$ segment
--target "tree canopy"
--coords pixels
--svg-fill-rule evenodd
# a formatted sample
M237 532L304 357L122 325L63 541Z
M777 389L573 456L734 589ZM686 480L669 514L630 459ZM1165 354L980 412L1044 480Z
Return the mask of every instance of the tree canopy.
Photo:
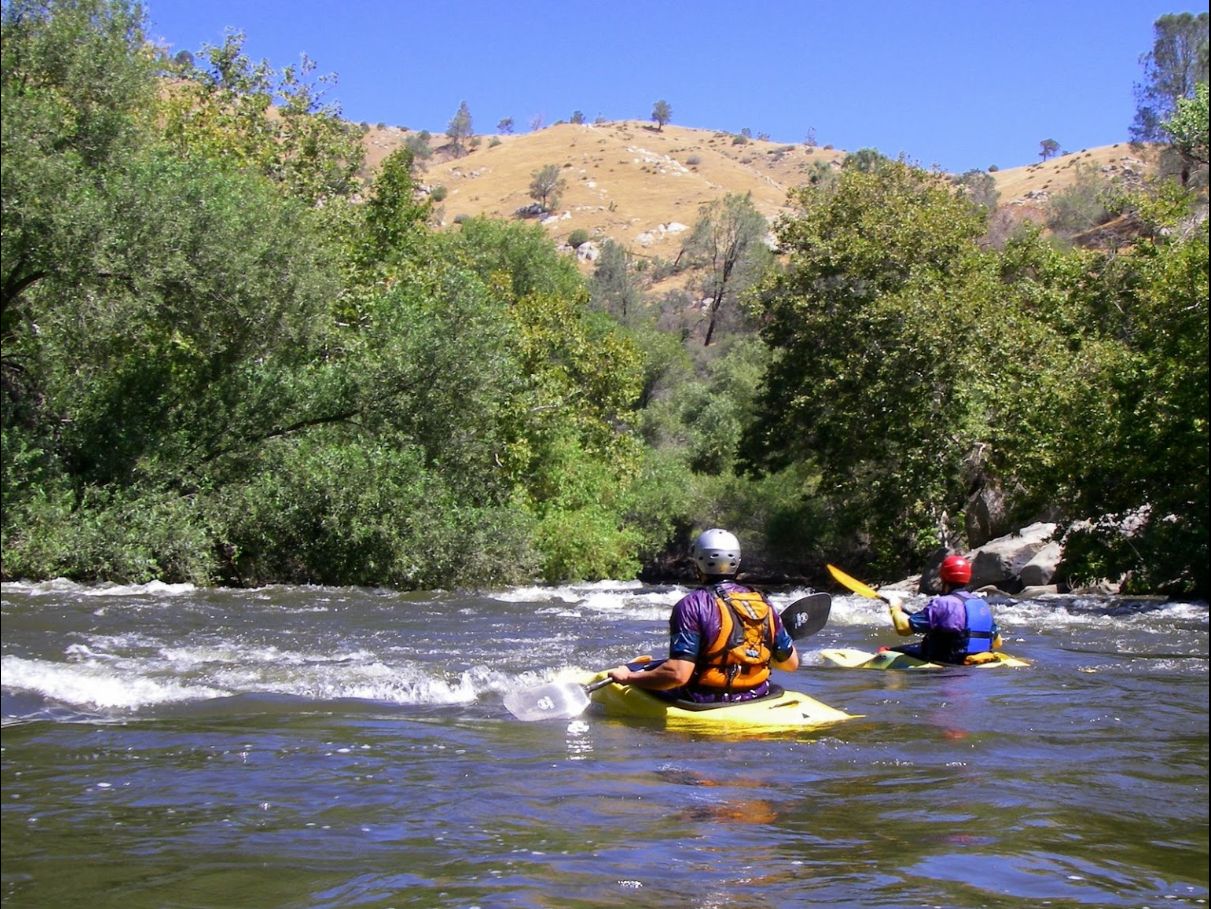
M1135 85L1137 108L1131 131L1132 139L1139 141L1167 141L1164 124L1175 113L1179 100L1193 98L1197 84L1208 82L1208 12L1197 13L1164 14L1154 23L1154 41L1152 49L1140 57L1145 79Z

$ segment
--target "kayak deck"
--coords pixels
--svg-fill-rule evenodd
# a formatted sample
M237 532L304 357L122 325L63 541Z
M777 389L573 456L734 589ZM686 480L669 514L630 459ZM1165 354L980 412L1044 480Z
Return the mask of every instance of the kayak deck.
M997 651L992 652L991 658L981 662L963 665L930 662L896 651L888 650L876 653L846 648L833 648L820 651L821 656L829 662L842 667L881 670L931 670L963 668L1021 667L1030 665L1028 661Z
M669 726L710 732L737 733L812 729L856 718L852 715L827 705L801 692L783 689L779 695L743 702L730 703L722 706L683 705L665 700L637 687L611 684L591 693L592 704L607 716L662 720ZM586 685L607 678L604 672L579 680Z

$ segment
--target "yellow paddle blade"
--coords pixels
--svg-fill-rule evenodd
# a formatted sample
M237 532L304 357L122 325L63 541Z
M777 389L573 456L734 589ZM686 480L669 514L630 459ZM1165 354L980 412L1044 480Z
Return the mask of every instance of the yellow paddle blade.
M876 590L847 574L832 564L827 564L827 569L835 580L852 591L864 597L875 599L884 599Z

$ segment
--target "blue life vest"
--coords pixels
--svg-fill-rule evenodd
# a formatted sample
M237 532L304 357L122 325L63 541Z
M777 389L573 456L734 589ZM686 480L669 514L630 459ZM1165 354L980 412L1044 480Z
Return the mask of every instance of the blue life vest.
M995 625L990 607L984 599L965 591L956 591L950 594L938 597L930 603L931 627L922 642L922 652L926 659L935 659L947 662L961 662L964 656L991 651L995 631Z

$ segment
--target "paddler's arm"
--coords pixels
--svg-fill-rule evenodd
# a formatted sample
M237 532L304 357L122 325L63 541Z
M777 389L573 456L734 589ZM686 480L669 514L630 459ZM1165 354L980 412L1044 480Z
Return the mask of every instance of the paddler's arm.
M649 690L669 690L683 686L689 682L692 676L695 664L690 661L669 658L650 670L633 670L624 665L609 670L608 675L615 682Z
M771 666L776 669L790 671L797 669L800 663L800 658L793 639L779 620L777 624L777 631L773 644L771 659Z
M909 636L917 633L911 628L908 614L903 610L900 596L894 593L886 592L879 592L889 603L889 613L898 636Z
M779 670L790 671L797 669L800 664L800 659L797 651L793 646L790 654L784 660L771 659L771 666Z

